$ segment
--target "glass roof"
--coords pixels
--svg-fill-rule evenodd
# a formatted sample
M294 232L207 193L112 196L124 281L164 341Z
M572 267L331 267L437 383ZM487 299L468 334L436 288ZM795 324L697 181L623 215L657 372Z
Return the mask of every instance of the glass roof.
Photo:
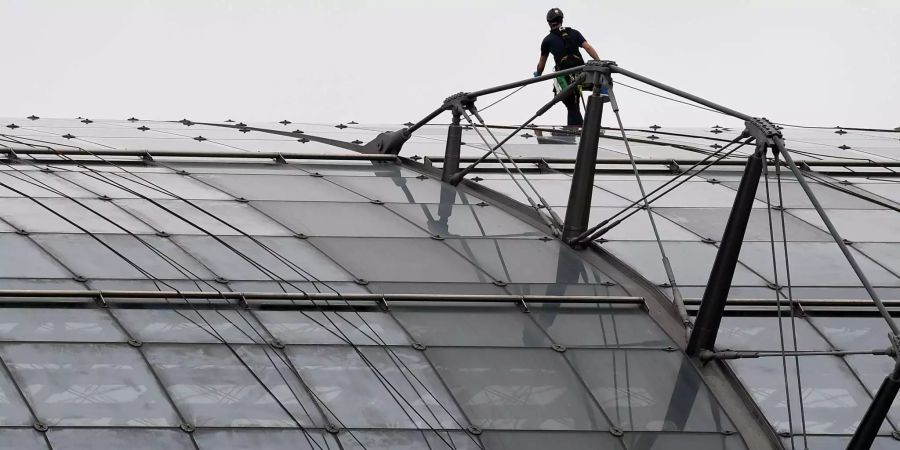
M379 308L342 305L247 304L179 299L115 301L106 306L56 303L4 303L0 323L0 439L21 448L111 448L165 443L165 448L336 448L583 449L747 448L742 437L697 368L643 309L613 304L531 304L528 313L515 306L424 302ZM17 150L21 158L0 165L0 250L18 257L0 259L0 289L134 290L524 295L632 295L629 282L554 239L548 228L522 219L488 196L457 189L395 163L321 159L355 153L317 141L315 137L365 142L396 125L244 123L228 127L157 120L0 119L0 150ZM900 300L899 184L891 165L900 160L897 133L785 128L787 146L812 167L825 161L813 187L870 278L888 300ZM886 356L860 354L786 359L767 357L727 363L789 448L807 434L811 448L838 448L854 430L891 362ZM708 170L656 201L651 209L682 292L692 305L701 297L740 178L739 158ZM785 347L807 351L886 348L885 323L858 311L851 318L816 312L779 321L774 308L729 313L717 342L721 349L776 352ZM773 230L775 242L788 241L794 295L802 301L868 298L794 179L781 177L786 231ZM676 176L662 160L679 159L681 170L740 131L716 126L709 129L637 128L628 131L649 191ZM525 130L506 146L553 211L564 218L576 145L538 130ZM774 283L765 182L759 188L730 298L786 301L789 292ZM646 211L640 211L602 237L600 260L623 262L671 296ZM641 197L632 174L600 164L594 183L591 223L610 217ZM522 178L489 161L468 179L526 205ZM401 155L441 165L446 127L430 124L412 136ZM600 141L600 158L627 163L624 144L610 133ZM54 150L150 152L152 159L137 163L135 155L78 156L76 164ZM472 129L464 131L462 158L480 157L486 148ZM897 402L875 445L888 445L900 425ZM305 160L245 159L254 152L319 155ZM241 129L243 125L297 133L290 136ZM163 156L171 151L195 151L193 158ZM779 284L785 284L783 256L779 256ZM852 166L859 161L878 161L884 166ZM532 157L557 159L540 167Z

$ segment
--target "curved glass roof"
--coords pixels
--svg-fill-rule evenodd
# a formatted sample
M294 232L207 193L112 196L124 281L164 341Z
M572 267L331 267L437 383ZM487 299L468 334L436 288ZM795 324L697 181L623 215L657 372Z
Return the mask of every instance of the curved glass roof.
M745 448L743 440L699 372L646 312L620 271L611 273L551 237L539 220L500 206L493 198L454 188L394 162L313 159L297 161L245 160L235 150L347 154L328 145L218 127L154 122L27 119L0 135L0 144L18 155L0 166L0 247L7 256L0 265L0 291L4 292L0 330L0 439L21 448L263 448L297 449L543 448L551 437L558 448L668 448L685 445ZM304 133L351 141L353 130L303 124ZM228 155L165 157L172 150L226 151ZM149 154L140 164L131 156L100 153L132 148ZM82 153L71 157L56 152L66 149Z
M475 184L459 190L423 174L412 164L329 158L355 154L316 139L367 142L388 126L223 122L227 127L184 122L41 119L1 120L0 150L17 154L0 167L0 250L17 257L0 260L0 290L6 291L0 322L0 439L22 448L148 447L185 448L337 448L584 449L747 448L737 425L697 367L677 348L683 345L640 307L643 292L619 262L671 295L645 210L605 234L591 257L560 244L532 211L505 206L495 192L525 203L521 177L513 178L498 164L487 164L467 177ZM865 294L791 176L781 177L795 309L785 308L779 323L776 304L789 298L772 273L765 186L760 186L730 297L758 306L730 308L717 343L722 350L781 351L779 332L797 331L797 351L886 348L886 326L871 314ZM821 177L813 187L884 299L900 301L900 243L894 231L900 199L895 169L900 153L896 132L787 129L786 144ZM726 363L789 448L807 434L811 448L839 448L854 430L892 360L882 355L844 356L746 359ZM708 170L656 201L652 210L682 293L693 312L703 291L743 167L737 158ZM653 190L740 130L717 127L709 129L629 129L646 187ZM529 129L505 146L557 215L565 216L575 146L569 137ZM591 213L593 224L640 199L621 140L602 138ZM426 165L441 165L446 126L425 126L405 145L403 155ZM473 130L464 131L463 158L476 158L485 152ZM896 405L876 445L891 446L900 416ZM47 290L120 292L121 296L81 300ZM381 295L426 294L397 301L372 302ZM247 127L303 132L290 136L251 130ZM320 294L321 301L303 301L301 292ZM170 291L170 296L137 295L141 292ZM196 299L177 294L204 290ZM465 294L485 296L456 303ZM593 296L568 301L556 296Z

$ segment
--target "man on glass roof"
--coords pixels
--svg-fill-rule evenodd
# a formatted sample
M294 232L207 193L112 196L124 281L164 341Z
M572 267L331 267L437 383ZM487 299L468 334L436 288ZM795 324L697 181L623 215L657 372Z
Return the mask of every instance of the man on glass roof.
M600 59L597 53L578 30L561 26L564 16L562 11L558 8L554 8L548 11L546 19L550 27L550 32L543 40L541 44L541 55L534 76L539 76L543 73L549 53L552 53L555 61L555 70L558 71L583 65L584 61L579 50L583 48L593 59ZM562 100L568 111L567 123L569 127L580 128L583 124L583 119L580 109L579 100L581 96L580 88ZM574 75L558 76L554 83L554 92L557 93L566 88L574 79Z

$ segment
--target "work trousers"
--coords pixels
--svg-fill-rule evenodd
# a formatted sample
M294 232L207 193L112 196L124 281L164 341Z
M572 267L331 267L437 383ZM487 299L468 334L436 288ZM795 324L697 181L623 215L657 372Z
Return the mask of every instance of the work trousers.
M580 108L580 92L577 90L561 100L567 109L567 125L571 127L575 126L579 127L583 126L583 117Z

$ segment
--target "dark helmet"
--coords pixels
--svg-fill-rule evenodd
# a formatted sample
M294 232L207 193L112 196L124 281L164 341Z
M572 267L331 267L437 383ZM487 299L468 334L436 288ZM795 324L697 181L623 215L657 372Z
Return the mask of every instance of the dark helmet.
M561 22L564 17L563 12L558 8L554 8L549 10L546 17L547 17L547 23Z

